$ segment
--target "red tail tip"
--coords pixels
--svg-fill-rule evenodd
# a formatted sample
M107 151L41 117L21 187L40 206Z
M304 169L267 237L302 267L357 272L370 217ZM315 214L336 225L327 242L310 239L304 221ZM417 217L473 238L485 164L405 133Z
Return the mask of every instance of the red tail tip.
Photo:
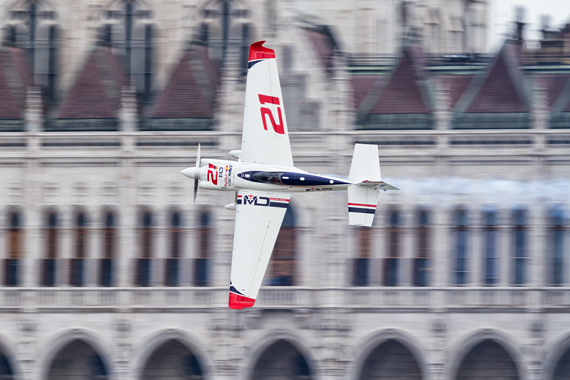
M252 44L251 44L249 52L249 61L263 59L271 58L275 58L275 54L274 50L267 48L262 46L265 41L259 41Z
M229 295L229 307L233 309L236 309L240 310L244 308L250 307L254 307L253 306L255 302L255 299L249 298L235 294L235 293L230 292Z

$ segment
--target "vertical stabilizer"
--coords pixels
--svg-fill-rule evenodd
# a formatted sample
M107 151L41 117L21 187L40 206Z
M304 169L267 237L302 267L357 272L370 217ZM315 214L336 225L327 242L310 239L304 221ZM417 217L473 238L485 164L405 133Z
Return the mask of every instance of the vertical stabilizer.
M367 180L370 181L381 181L381 176L378 151L377 145L359 144L355 144L351 168L349 174L349 181L355 183Z

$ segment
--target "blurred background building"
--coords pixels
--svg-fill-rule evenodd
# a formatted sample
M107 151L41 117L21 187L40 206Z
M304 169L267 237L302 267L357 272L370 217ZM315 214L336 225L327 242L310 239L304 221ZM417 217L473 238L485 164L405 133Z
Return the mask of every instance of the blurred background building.
M513 32L499 50L487 55L489 4L486 0L357 1L101 0L1 0L0 12L3 34L0 63L0 379L312 379L525 379L570 379L570 27L544 26L542 41L525 42L522 18L514 17ZM344 193L294 194L258 302L252 310L236 311L227 308L234 213L221 206L233 202L233 194L202 191L193 205L191 183L178 171L194 164L197 144L201 141L203 157L221 157L240 147L248 45L263 38L277 53L295 165L313 172L347 175L355 142L379 144L383 178L403 190L382 194L373 228L349 228Z

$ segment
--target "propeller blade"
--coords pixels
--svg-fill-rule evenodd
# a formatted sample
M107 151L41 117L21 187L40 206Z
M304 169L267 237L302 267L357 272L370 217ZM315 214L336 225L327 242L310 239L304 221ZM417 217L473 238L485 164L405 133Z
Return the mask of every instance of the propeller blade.
M200 165L200 144L199 142L197 150L196 167L199 167Z
M199 184L199 179L195 179L194 182L194 205L196 202L197 195ZM197 151L196 162L196 166L197 168L200 167L201 160L200 157L200 142L198 145Z

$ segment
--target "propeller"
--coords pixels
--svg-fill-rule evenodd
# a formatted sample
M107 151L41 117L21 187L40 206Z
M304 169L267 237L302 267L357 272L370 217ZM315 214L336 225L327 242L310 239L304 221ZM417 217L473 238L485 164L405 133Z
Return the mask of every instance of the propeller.
M201 165L200 152L200 142L198 145L196 162L196 166L194 167L189 167L181 171L182 174L192 179L194 179L194 204L196 201L197 193L199 185L200 179L201 170L200 163Z
M194 203L196 203L197 194L199 185L200 178L199 176L196 178L194 178ZM196 165L196 170L198 170L200 166L200 144L199 142L197 150Z

